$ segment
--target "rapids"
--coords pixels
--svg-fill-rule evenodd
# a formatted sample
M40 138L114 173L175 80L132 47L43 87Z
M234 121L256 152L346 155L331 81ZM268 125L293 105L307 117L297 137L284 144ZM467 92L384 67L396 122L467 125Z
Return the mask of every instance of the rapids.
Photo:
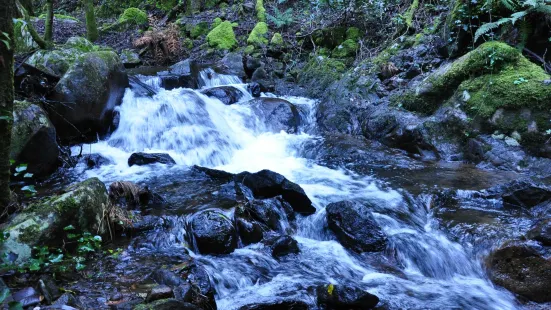
M314 118L317 102L308 98L282 97L298 106L302 113L304 122L298 134L268 132L266 127L246 104L251 97L239 79L233 76L220 75L209 69L200 73L199 85L204 88L222 85L231 85L243 92L240 103L225 106L219 100L207 97L197 90L183 89L166 90L161 88L157 77L139 76L140 80L156 91L153 97L141 96L131 89L127 89L122 104L118 108L120 123L115 132L106 139L84 147L84 153L95 153L109 159L112 163L96 169L78 171L79 178L97 177L107 184L119 180L127 180L144 183L157 179L171 178L195 165L223 170L234 173L267 169L280 173L290 180L301 185L313 202L317 210L314 215L298 218L295 236L301 250L300 254L276 260L262 250L263 244L255 244L235 250L232 254L216 256L199 254L191 248L192 255L208 272L216 291L216 301L219 309L236 309L243 305L281 299L296 299L305 301L315 307L315 296L310 288L320 283L355 284L381 298L381 303L392 309L516 309L520 307L511 293L492 284L485 274L480 252L467 243L454 242L441 230L430 209L430 197L425 195L413 196L403 189L395 188L369 174L361 174L342 168L330 168L305 155L306 145L322 140L317 131ZM374 206L373 215L388 237L391 244L385 253L360 255L344 249L328 230L325 215L325 205L342 200L355 200L368 202ZM185 231L185 215L171 217L174 221L171 230L147 235L148 243L175 250L180 249ZM168 153L178 163L173 166L157 165L128 167L127 160L133 152ZM74 148L72 153L78 153L80 149Z

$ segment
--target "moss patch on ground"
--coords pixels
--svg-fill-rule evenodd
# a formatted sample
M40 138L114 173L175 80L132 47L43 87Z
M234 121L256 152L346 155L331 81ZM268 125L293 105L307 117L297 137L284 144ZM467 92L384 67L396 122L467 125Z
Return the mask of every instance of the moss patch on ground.
M143 11L137 8L128 8L123 12L119 18L118 22L127 24L144 25L148 23L148 19L147 14Z

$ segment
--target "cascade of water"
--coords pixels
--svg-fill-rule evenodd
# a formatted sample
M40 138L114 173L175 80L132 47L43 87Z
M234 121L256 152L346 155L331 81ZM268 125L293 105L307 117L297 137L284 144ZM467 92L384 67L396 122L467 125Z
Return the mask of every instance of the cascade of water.
M250 97L237 77L217 74L208 68L200 73L199 86L206 87L233 84L244 93L242 102L228 106L195 90L179 89L168 91L160 89L154 97L139 97L131 90L127 90L120 111L120 126L108 139L92 145L94 151L110 159L114 163L87 172L87 176L98 176L107 182L122 178L138 180L152 174L172 173L169 167L128 167L126 162L130 153L140 151L169 153L179 166L200 165L235 172L269 169L280 173L302 186L317 208L317 213L308 217L299 217L294 236L299 243L301 253L291 258L276 260L264 252L262 244L254 244L222 256L193 255L208 271L216 288L218 309L236 309L247 303L272 300L278 296L310 300L308 288L314 285L327 282L358 285L381 297L391 307L399 309L514 309L516 305L512 295L494 287L486 277L481 266L469 249L448 239L442 232L438 231L423 197L411 198L395 190L382 188L373 177L357 175L348 171L327 168L299 156L302 145L314 137L303 132L315 127L314 117L316 101L304 98L292 97L285 98L307 112L306 122L301 133L295 134L266 132L264 126L245 103ZM375 218L389 238L393 255L401 268L386 272L368 256L355 254L344 249L326 229L325 206L331 202L352 199L372 204ZM147 237L155 246L164 248L181 243L185 232L185 221L180 218L170 220L170 227L164 234L150 233ZM159 87L155 78L144 78L143 82L153 87ZM290 229L285 219L281 224L283 229Z

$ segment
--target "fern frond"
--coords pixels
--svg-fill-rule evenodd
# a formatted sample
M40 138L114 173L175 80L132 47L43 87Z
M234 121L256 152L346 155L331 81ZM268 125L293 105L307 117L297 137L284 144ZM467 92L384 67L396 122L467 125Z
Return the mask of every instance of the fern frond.
M498 21L484 24L475 32L474 42L475 42L482 36L504 24L511 21L513 19L509 18L503 18L499 20Z
M513 25L520 19L528 15L529 11L527 9L526 11L522 11L513 13L510 18Z
M515 11L517 4L516 0L500 0L501 4L506 8L512 11ZM528 0L531 1L536 1L534 0Z

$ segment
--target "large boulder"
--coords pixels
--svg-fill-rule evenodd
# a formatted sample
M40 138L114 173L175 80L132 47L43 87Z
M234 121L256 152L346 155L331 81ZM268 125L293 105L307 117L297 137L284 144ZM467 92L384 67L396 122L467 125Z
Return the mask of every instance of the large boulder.
M253 200L247 203L244 207L254 219L268 228L276 232L283 233L287 233L289 221L292 216L293 209L287 202L280 197L258 200Z
M212 210L206 210L193 215L189 222L191 244L195 244L200 253L205 254L230 254L237 246L237 240L235 228L231 220L226 217L223 213Z
M78 49L70 48L65 49L55 50L40 50L36 52L27 59L26 63L43 71L53 76L60 78L66 73L79 56L80 56L84 53Z
M16 164L28 164L26 172L31 173L37 176L45 176L55 171L58 164L59 149L56 138L56 131L45 112L40 106L26 102L15 101L13 115L14 119L10 149L10 158L16 160Z
M362 204L350 201L343 201L329 204L326 208L327 216L327 220L329 227L335 234L340 243L345 247L359 253L364 252L375 252L384 250L387 243L387 238L371 214L368 208Z
M533 301L540 302L551 302L551 261L538 254L536 250L524 245L509 245L501 248L493 252L488 258L487 263L491 279L496 284L504 287L513 292Z
M345 309L356 310L373 309L379 303L379 298L359 288L351 286L346 286L329 284L327 285L320 285L316 287L317 298L317 302L319 306L323 307L323 309L332 310Z
M121 101L128 83L128 76L117 54L111 51L101 51L82 54L74 63L57 84L51 97L56 103L49 106L48 111L51 119L58 131L58 135L66 142L80 142L84 140L96 139L98 134L102 135L107 134L113 122L114 109Z
M293 104L283 99L262 97L253 99L245 103L246 105L250 106L253 111L265 125L268 130L275 132L285 131L289 133L296 133L301 123L302 118L299 109Z
M100 235L107 233L107 223L104 217L108 207L108 194L105 186L98 178L92 178L80 183L69 186L61 194L41 200L32 204L27 210L17 215L1 229L9 233L9 237L0 247L1 253L7 253L8 260L18 263L24 262L31 256L32 246L57 243L62 240L64 228L69 225L75 226L76 232L87 232Z
M138 152L140 153L134 153L130 156L128 160L128 164L130 167L134 165L139 165L139 166L152 164L157 163L169 165L173 165L177 163L174 160L170 155L163 153L144 153Z

